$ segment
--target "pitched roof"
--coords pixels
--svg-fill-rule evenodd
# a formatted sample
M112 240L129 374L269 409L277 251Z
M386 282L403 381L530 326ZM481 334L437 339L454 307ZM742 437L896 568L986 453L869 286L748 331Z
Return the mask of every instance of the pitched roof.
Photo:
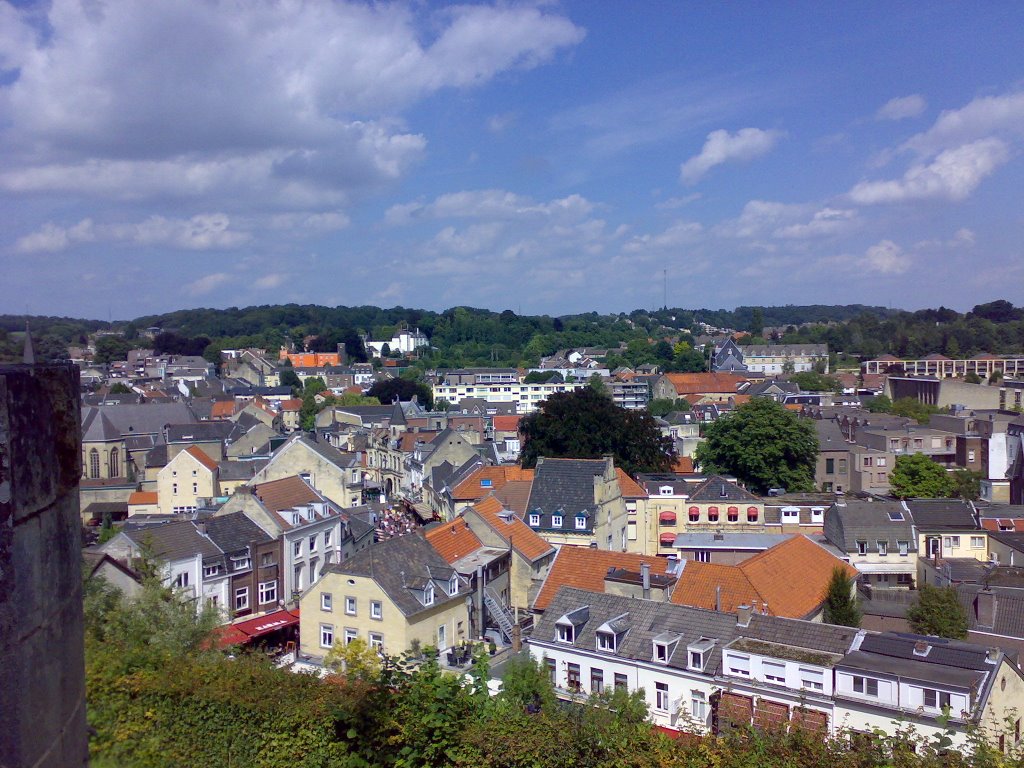
M188 454L210 471L217 471L219 465L201 449L196 446L188 446L183 452Z
M158 492L150 492L138 491L131 494L128 500L128 505L133 505L154 504L158 503Z
M642 487L621 468L616 467L616 472L621 492L624 497L631 498L646 498L648 494Z
M720 476L715 475L710 477L695 488L690 497L690 501L703 502L725 502L729 501L746 502L757 502L762 500L739 485Z
M457 500L474 499L480 499L492 492L500 490L510 481L532 481L534 477L534 469L524 469L514 465L510 466L483 466L472 473L456 485L452 491L452 497Z
M495 498L499 500L505 508L514 512L521 517L525 514L529 502L529 498L532 487L532 480L528 481L511 481L506 483L504 487L494 493Z
M562 587L571 587L597 592L604 592L604 580L610 569L621 569L635 572L640 570L641 564L645 563L651 566L651 574L656 575L667 575L669 561L664 558L565 545L560 547L541 589L534 602L533 609L540 611L545 610Z
M277 480L259 484L254 487L254 494L270 512L278 512L307 504L322 501L321 497L304 481L299 476L289 476Z
M556 514L563 517L563 526L573 526L572 518L581 513L588 516L593 515L598 506L595 500L594 477L604 474L606 464L605 460L565 459L545 458L538 460L527 510L542 515L541 526L547 528L553 527L550 518Z
M847 552L857 552L857 541L868 541L872 547L876 541L886 541L889 551L897 551L899 541L906 541L910 552L917 552L917 537L914 532L911 516L901 502L865 501L849 499L841 503L833 504L826 512L822 531L830 542Z
M229 553L245 549L253 543L265 543L274 539L240 511L222 516L208 518L204 523L208 537L224 552Z
M975 530L977 526L975 521L973 508L968 501L953 499L909 499L905 503L911 513L914 523L919 529L936 530Z
M503 516L499 514L506 508L496 496L492 495L474 504L471 508L500 536L524 557L532 562L551 553L555 549L514 514Z
M205 559L219 556L223 553L208 537L199 532L192 521L169 521L132 529L126 529L123 534L140 547L148 547L155 557L165 560L177 560L200 554Z
M495 432L518 432L519 423L522 417L521 415L496 415L492 417L493 428Z
M736 394L738 386L749 379L739 375L724 373L704 373L670 373L663 375L672 385L679 396L692 395L708 393L721 393Z
M692 473L694 470L693 457L679 456L676 460L671 470L676 473Z
M482 543L472 531L466 521L460 517L449 523L434 527L425 533L427 540L433 547L449 564L453 564L458 560L482 547Z
M300 412L304 400L296 398L292 398L290 399L282 400L280 403L281 412Z
M421 531L382 541L356 553L344 562L328 565L323 570L323 574L335 573L346 575L368 577L379 585L406 617L424 610L434 610L437 606L454 601L464 601L467 594L466 587L460 584L459 592L451 597L446 590L447 582L455 572L444 559L427 541ZM423 588L429 582L434 582L434 603L430 606L425 606L414 592Z

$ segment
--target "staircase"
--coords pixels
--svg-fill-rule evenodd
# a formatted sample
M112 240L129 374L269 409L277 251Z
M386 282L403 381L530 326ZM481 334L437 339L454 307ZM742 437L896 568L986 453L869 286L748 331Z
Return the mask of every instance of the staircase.
M514 618L507 608L501 605L498 599L490 589L484 588L484 602L488 612L491 617L497 624L507 642L511 643L513 636L513 630L515 623Z

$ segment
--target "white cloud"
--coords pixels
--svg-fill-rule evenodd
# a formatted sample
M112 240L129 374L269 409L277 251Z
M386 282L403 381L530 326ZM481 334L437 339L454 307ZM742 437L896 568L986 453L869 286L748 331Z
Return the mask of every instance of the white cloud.
M225 273L213 273L198 279L186 285L185 288L186 292L195 296L209 293L223 285L231 279L229 275Z
M793 204L759 200L751 200L746 203L739 217L721 223L715 228L717 233L725 237L742 238L751 238L767 236L786 224L796 222L810 214L811 207L803 204Z
M849 209L839 209L827 207L814 213L810 221L803 223L792 224L780 227L773 232L773 237L788 239L807 239L837 235L849 230L857 216L856 211Z
M905 273L911 265L911 258L896 244L890 240L884 240L868 248L863 259L864 266L871 271L886 274L896 275Z
M694 184L713 167L728 162L746 162L768 153L783 134L778 131L753 128L744 128L732 134L723 129L710 132L700 153L681 164L681 178L684 183Z
M853 202L864 205L933 199L959 201L967 198L988 175L1010 159L1009 147L998 138L987 138L939 153L930 163L913 165L900 180L861 182L850 191L849 197Z
M648 234L635 236L623 245L622 249L623 253L636 253L654 250L660 250L672 249L693 242L703 233L704 229L700 223L689 221L676 221L662 232L655 235Z
M252 285L255 289L262 290L274 289L281 286L288 279L287 275L280 273L272 273L263 276L253 281Z
M443 228L433 239L428 246L428 250L439 253L452 253L458 255L466 255L479 253L489 248L493 245L504 228L503 224L498 222L471 225L461 232L450 226Z
M702 193L696 192L685 196L669 198L656 204L655 208L661 210L672 210L684 207L702 198Z
M393 205L385 214L385 222L392 225L410 224L419 221L449 218L482 218L507 220L529 218L544 218L577 219L588 216L597 207L585 198L577 194L543 203L515 193L497 189L464 191L441 195L431 202L417 202Z
M497 114L490 116L487 121L487 127L490 132L495 133L501 133L514 123L517 117L516 113L512 112L504 112L506 113Z
M44 224L38 231L22 237L16 243L15 247L19 252L28 253L45 251L56 252L76 245L93 242L122 243L143 246L160 246L200 251L207 250L233 249L249 243L252 238L249 233L232 229L229 217L222 213L199 214L188 219L170 219L160 216L152 216L138 223L96 224L90 219L84 219L70 227L62 227L53 223Z
M1024 91L1004 95L976 98L960 109L944 111L929 130L911 137L902 145L902 149L909 150L924 156L931 156L949 148L962 146L980 139L994 136L1006 139L1024 137Z
M876 112L876 119L897 121L918 116L928 107L926 101L919 93L904 97L899 97L891 99Z

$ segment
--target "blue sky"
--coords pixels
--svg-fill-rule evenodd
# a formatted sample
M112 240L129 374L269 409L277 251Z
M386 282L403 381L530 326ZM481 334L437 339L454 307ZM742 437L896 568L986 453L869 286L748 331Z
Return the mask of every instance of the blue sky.
M124 318L188 307L296 302L444 308L460 304L532 313L615 312L662 305L666 269L670 304L685 307L859 302L915 309L942 304L962 310L997 297L1024 304L1024 5L1017 3L802 3L567 2L478 4L278 2L227 3L174 0L12 3L0 2L0 312Z

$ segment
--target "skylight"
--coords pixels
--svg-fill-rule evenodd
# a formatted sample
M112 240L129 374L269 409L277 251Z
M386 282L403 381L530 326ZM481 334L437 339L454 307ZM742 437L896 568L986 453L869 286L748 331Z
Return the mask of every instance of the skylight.
M889 510L888 513L889 519L892 521L904 521L905 519L902 512L898 510Z

